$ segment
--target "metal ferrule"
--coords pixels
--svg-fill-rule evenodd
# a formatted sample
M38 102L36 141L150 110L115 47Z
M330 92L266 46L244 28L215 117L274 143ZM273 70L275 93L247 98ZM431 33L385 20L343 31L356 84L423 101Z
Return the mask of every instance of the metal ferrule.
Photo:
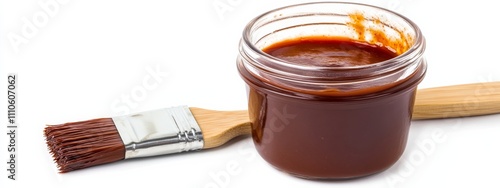
M125 159L161 155L202 149L204 144L202 132L193 115L187 106L174 107L144 112L130 115L115 117L112 118L126 149Z

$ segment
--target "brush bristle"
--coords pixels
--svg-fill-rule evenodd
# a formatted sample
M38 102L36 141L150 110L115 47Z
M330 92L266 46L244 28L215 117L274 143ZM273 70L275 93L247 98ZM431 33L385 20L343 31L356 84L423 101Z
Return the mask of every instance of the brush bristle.
M118 161L124 159L125 155L125 148L123 143L112 119L110 118L101 118L86 121L65 123L58 125L49 125L44 129L44 133L47 145L60 172L63 173L98 165Z

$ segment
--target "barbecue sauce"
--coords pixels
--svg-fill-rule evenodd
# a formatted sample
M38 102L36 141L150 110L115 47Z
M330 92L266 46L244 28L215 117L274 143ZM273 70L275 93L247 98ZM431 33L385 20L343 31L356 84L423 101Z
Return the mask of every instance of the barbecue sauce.
M408 80L397 84L375 87L355 93L336 91L330 95L329 91L318 91L314 93L305 93L297 89L274 87L280 83L275 83L271 80L258 79L245 69L239 70L248 85L249 97L249 113L252 124L252 135L256 148L264 159L276 168L300 177L309 178L345 179L364 176L379 172L389 167L397 161L403 152L406 144L409 129L416 86L422 78L417 76L410 76ZM363 66L379 63L397 56L398 52L382 46L339 37L312 36L287 40L273 44L263 49L265 53L289 63L302 66L331 67L348 67ZM420 68L415 75L420 75L424 69Z

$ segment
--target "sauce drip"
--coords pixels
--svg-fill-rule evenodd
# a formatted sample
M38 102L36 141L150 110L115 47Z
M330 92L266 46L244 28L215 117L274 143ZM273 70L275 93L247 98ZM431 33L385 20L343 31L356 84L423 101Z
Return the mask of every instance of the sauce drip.
M385 46L391 49L399 55L407 51L413 44L414 39L406 30L387 24L389 22L378 17L371 17L367 18L363 13L359 12L355 12L348 14L350 19L346 24L349 28L353 30L357 35L357 41L365 41L370 44L375 44ZM392 35L388 35L387 33L393 33Z

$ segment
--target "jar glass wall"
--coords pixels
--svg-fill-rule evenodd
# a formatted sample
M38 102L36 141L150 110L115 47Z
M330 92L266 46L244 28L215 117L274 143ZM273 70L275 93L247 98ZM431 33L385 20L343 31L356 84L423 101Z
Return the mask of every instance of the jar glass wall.
M425 75L426 63L423 54L425 47L425 40L417 26L410 20L399 14L374 6L352 3L323 2L295 5L281 8L262 14L250 22L244 30L237 62L238 71L247 85L249 114L252 125L252 135L256 148L261 156L274 167L297 176L308 178L333 179L355 178L379 172L389 167L397 161L403 152L406 145L416 88ZM388 60L367 65L335 67L316 65L299 65L273 57L263 52L263 48L284 40L309 36L326 36L345 37L375 45L382 45L393 50L398 56Z

